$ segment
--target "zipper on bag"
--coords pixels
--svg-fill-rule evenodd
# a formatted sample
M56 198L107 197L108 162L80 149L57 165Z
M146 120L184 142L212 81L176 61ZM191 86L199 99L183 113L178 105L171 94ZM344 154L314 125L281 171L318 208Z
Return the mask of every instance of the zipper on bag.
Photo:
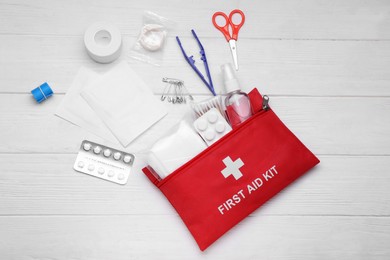
M262 109L266 111L270 109L269 104L269 97L266 95L263 96L262 105Z
M230 136L234 135L242 130L252 123L254 120L263 115L267 112L271 110L270 106L269 105L269 98L266 94L262 98L262 109L257 112L248 119L239 125L239 126L228 133L220 139L193 158L181 166L169 175L156 183L155 182L156 186L160 188L162 186L168 181L173 178L186 168L190 166L197 161L220 145L224 143Z

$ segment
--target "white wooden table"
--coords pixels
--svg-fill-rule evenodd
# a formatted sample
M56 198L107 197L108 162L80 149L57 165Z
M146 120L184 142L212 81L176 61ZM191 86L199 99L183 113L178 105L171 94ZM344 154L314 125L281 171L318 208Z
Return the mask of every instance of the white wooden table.
M390 1L327 0L223 1L209 0L187 1L172 0L166 1L102 1L0 0L0 259L200 259L390 259ZM271 97L271 105L284 122L321 159L321 164L285 190L220 239L205 252L201 252L173 208L141 172L142 162L140 158L127 185L120 186L75 172L72 168L80 142L89 134L53 115L81 65L103 72L113 65L97 65L85 53L82 39L84 31L91 23L102 20L115 23L123 33L124 43L121 60L126 60L153 89L158 96L163 90L162 77L175 77L183 79L191 92L198 98L210 94L185 62L173 36L179 35L188 50L197 55L198 48L189 30L194 28L205 47L215 85L221 91L220 65L232 61L229 49L222 35L211 25L211 16L216 11L228 12L237 7L246 13L246 23L239 34L238 49L240 70L238 75L245 91L255 87ZM139 31L143 10L151 10L177 21L177 27L169 37L163 66L157 67L130 59L128 53ZM127 149L138 154L159 137L184 114L184 106L169 106L170 114ZM53 87L55 95L44 103L36 105L29 91L45 81Z

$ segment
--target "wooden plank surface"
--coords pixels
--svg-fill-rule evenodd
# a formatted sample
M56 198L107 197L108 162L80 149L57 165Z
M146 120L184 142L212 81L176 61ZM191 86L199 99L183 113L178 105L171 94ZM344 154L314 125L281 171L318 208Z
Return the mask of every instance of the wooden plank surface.
M180 31L189 33L190 28L195 28L201 35L210 36L215 36L216 32L211 23L211 17L214 12L221 11L228 12L236 8L242 9L247 17L245 27L240 34L240 38L309 39L390 39L390 20L388 14L390 3L385 0L362 1L356 0L346 0L342 1L334 0L325 1L319 0L308 0L244 1L232 0L224 1L223 5L218 1L201 0L193 1L185 1L175 0L163 1L147 0L140 2L121 0L110 2L102 0L89 0L81 2L74 0L65 3L46 0L37 0L33 2L27 2L23 0L2 0L0 15L1 19L0 28L0 33L4 34L47 35L81 35L88 25L96 21L106 20L116 23L124 34L135 36L138 34L142 19L142 11L150 10L177 21L177 27Z
M355 0L300 0L250 1L228 0L223 2L206 0L188 1L170 0L116 1L90 0L81 1L19 0L0 0L0 259L20 260L77 259L348 259L390 259L390 177L387 173L390 166L390 27L390 0L365 1ZM159 98L163 88L161 77L176 77L182 79L198 101L211 95L186 63L173 37L179 35L186 49L198 58L198 48L189 31L195 29L205 47L217 93L223 93L220 65L232 61L228 45L220 33L211 25L211 16L216 11L228 11L241 8L246 14L246 23L241 31L237 45L240 67L238 75L245 92L255 87L271 97L271 105L282 120L322 161L319 165L259 209L204 252L200 252L191 236L170 204L139 170L144 166L145 150L183 117L189 108L182 106L168 106L169 115L124 150L136 152L137 160L128 184L120 186L75 172L72 168L81 140L86 138L107 143L103 140L55 116L55 111L82 65L103 74L120 61L127 61ZM162 66L158 67L130 59L129 52L139 32L144 9L154 11L178 22L168 38ZM121 58L113 64L103 65L93 62L85 52L82 38L85 30L91 23L102 20L110 21L119 27L123 35L123 48ZM30 90L46 80L55 91L54 97L39 105L32 100Z
M381 217L323 217L267 216L249 217L229 232L206 251L202 253L198 248L188 232L177 216L158 216L149 215L145 216L82 216L62 217L1 217L0 226L1 231L0 250L3 254L4 259L39 259L74 260L85 259L89 260L124 259L239 259L313 259L386 259L390 253L388 245L390 226L390 219ZM143 252L141 257L139 252Z
M240 68L238 76L243 86L250 87L257 87L263 92L271 95L350 96L390 96L388 67L390 67L390 41L315 41L293 40L267 40L251 39L238 42L238 53ZM27 93L34 87L45 81L49 82L56 93L66 93L81 65L103 73L113 66L102 66L92 61L86 53L81 40L82 36L67 37L30 36L20 35L16 36L0 35L0 45L4 46L0 51L2 57L0 74L3 84L0 93ZM160 81L164 77L171 77L183 79L190 92L194 94L210 94L207 89L185 61L174 38L170 36L164 56L163 67L157 67L131 59L128 55L134 41L135 37L125 37L121 60L129 61L132 67L151 87L155 93L163 92L164 84ZM231 55L228 46L221 36L215 33L213 38L204 38L199 34L205 47L214 83L218 92L224 92L220 64L231 62ZM187 35L181 39L188 52L194 55L201 66L195 40ZM5 46L15 46L11 50Z

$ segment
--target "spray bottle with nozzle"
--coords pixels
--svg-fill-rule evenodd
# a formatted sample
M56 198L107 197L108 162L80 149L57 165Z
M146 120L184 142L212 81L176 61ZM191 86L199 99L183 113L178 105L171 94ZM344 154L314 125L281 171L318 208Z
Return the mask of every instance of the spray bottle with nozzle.
M243 122L247 119L252 116L252 112L250 103L250 99L246 93L242 92L234 71L231 64L229 63L221 66L227 97L225 98L225 102L226 112L231 125L234 129L238 125Z

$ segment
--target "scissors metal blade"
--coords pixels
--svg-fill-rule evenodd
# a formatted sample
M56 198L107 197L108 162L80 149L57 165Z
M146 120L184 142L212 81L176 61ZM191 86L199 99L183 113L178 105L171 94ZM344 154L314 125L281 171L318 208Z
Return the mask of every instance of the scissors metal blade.
M236 40L231 39L230 41L229 39L229 43L231 51L232 54L235 67L235 68L238 72L238 62L237 55L236 44Z

